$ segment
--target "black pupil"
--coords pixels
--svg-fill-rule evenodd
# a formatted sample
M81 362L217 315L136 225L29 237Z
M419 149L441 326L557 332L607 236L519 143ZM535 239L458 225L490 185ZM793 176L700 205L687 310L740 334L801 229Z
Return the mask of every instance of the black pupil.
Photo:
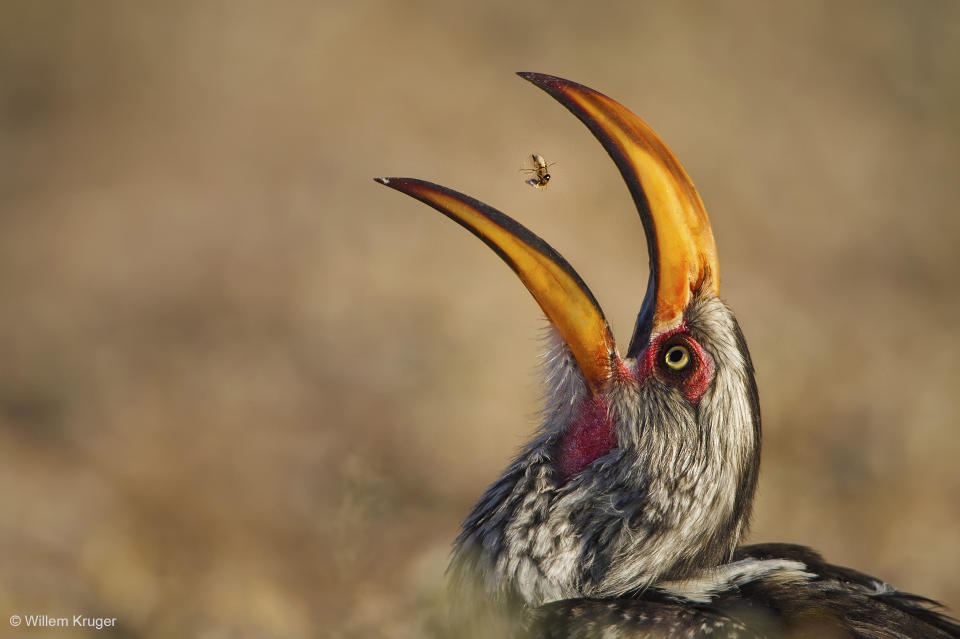
M683 351L679 348L671 349L667 356L672 363L676 363L682 360L683 356Z

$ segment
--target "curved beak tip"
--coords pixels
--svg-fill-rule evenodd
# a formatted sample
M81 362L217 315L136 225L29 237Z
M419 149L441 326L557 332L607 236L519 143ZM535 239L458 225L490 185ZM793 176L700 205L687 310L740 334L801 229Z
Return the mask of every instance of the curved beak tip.
M542 89L547 90L548 87L554 89L560 89L564 84L576 85L576 84L558 77L547 74L532 72L517 72L517 75Z

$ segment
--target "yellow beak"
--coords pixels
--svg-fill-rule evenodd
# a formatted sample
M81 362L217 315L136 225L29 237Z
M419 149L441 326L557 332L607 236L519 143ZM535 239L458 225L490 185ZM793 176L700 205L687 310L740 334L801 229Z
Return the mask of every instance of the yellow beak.
M586 124L616 163L632 195L644 225L650 258L650 281L627 356L636 358L653 336L679 325L694 292L708 290L716 295L718 284L716 249L706 212L693 184L676 158L645 123L617 102L582 85L548 75L525 73L519 74L554 97ZM536 235L506 215L470 197L438 185L410 178L375 178L378 182L407 194L435 208L472 232L494 250L517 274L564 339L575 359L592 394L602 394L620 363L610 328L594 296L567 261Z
M572 352L592 394L601 393L610 374L616 357L613 337L608 324L595 298L582 280L566 260L540 238L508 216L470 197L438 185L410 178L375 178L378 182L407 194L431 206L465 227L489 246L514 270L559 332Z
M716 248L708 218L702 202L689 176L669 149L643 121L616 101L587 87L554 76L532 73L518 74L550 94L579 118L601 143L619 168L637 207L645 229L650 257L650 279L646 297L627 356L636 357L651 337L678 326L694 292L706 286L716 295L719 283Z

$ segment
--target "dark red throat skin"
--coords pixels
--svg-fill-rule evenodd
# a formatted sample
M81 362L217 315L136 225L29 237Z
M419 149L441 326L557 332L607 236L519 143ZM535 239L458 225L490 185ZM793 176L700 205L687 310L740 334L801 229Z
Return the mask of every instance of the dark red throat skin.
M579 473L591 463L617 446L617 440L609 414L606 398L594 397L583 401L578 408L578 415L561 440L556 466L559 485L563 485L573 476Z

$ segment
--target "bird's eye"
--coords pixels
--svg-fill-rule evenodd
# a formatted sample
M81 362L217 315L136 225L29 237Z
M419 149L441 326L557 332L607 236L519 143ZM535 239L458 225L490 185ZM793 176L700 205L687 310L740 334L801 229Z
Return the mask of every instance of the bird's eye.
M682 371L690 364L691 358L690 351L686 346L677 344L672 346L667 349L664 355L664 362L669 368L675 371Z
M546 174L543 176L543 180L545 181L549 181L551 178L550 174Z

